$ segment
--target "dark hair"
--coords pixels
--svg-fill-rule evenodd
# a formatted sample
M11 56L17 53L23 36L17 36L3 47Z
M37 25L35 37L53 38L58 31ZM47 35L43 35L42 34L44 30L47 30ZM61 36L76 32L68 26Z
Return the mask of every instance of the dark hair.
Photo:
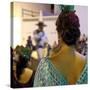
M79 20L78 16L74 13L76 12L61 12L59 16L58 17L56 24L58 33L59 33L62 38L63 41L68 45L75 45L80 36L80 32L79 27L80 27Z
M20 79L20 75L22 74L25 67L27 67L27 63L28 61L24 56L20 55L19 56L19 61L17 62L16 69L16 73L17 79Z

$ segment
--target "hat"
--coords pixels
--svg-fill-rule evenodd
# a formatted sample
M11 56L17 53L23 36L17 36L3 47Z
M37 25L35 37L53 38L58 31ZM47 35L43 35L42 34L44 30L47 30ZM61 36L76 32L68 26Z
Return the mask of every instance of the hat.
M46 25L42 22L41 21L36 24L36 25L45 27Z

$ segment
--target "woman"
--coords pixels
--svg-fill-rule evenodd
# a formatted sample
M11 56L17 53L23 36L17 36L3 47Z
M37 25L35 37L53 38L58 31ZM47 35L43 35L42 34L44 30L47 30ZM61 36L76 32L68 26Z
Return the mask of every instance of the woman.
M15 83L15 86L12 86L16 88L21 88L21 87L32 87L33 86L33 81L34 81L34 74L36 73L31 69L28 67L28 63L30 58L30 56L28 55L29 54L29 51L28 50L26 50L26 48L22 47L19 48L20 51L18 51L18 50L16 51L18 55L19 53L18 60L16 64L16 72L14 73L15 81L16 83ZM18 51L18 52L17 52Z
M86 84L87 82L87 61L86 61L84 56L78 53L75 49L75 45L76 45L78 40L80 36L80 26L78 17L75 13L75 11L71 11L65 12L62 11L59 16L56 22L56 28L58 35L58 44L57 48L53 50L52 54L48 57L47 57L42 60L41 61L39 65L36 73L34 82L34 86L48 86L63 85L80 84Z
M28 36L27 42L26 45L27 48L30 48L31 51L33 48L33 46L31 36Z

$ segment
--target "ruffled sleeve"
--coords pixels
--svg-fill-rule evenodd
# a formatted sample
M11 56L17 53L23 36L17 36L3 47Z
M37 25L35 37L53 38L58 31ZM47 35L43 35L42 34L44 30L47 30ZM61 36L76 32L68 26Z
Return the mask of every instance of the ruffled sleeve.
M48 82L49 78L49 74L50 74L48 70L49 68L49 66L45 58L43 59L42 59L37 69L37 71L35 75L34 83L34 87L44 86L48 86L49 84L49 80ZM46 82L47 82L47 83L46 84Z
M88 67L87 63L86 63L84 68L81 74L79 80L78 78L77 84L87 84L88 82Z

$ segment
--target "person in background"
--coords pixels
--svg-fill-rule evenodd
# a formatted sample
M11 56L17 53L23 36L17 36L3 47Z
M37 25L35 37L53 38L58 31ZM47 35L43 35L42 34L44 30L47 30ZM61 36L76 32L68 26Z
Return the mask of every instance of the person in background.
M78 42L76 48L76 50L80 53L85 56L87 56L87 53L88 49L87 51L88 47L87 42L87 38L84 33L82 37Z
M38 27L38 29L34 31L34 39L36 43L37 50L39 59L39 61L43 58L42 51L43 53L44 44L48 42L47 36L46 35L43 29L46 25L42 22L38 22L40 23L36 24Z
M45 86L50 86L61 85L65 85L82 84L87 84L88 80L87 71L87 61L85 57L76 51L75 47L78 40L80 36L80 25L78 16L76 15L74 9L73 11L71 10L65 10L64 12L64 8L58 17L56 23L56 29L58 36L58 47L57 47L58 49L53 50L52 54L48 57L43 58L39 64L39 65L36 72L34 82L34 87Z
M82 47L81 54L82 54L86 56L87 54L87 47L88 49L87 44L87 38L85 34L84 33L82 38L81 45L81 49Z
M32 40L31 41L31 36L28 36L26 47L30 48L32 51L33 47Z
M35 72L27 66L29 65L28 64L30 60L30 55L29 57L30 53L29 49L28 49L25 47L18 47L20 48L16 49L16 53L18 54L18 59L16 65L16 69L14 73L14 77L13 75L15 82L15 86L12 87L16 88L29 87L33 87L34 76Z

